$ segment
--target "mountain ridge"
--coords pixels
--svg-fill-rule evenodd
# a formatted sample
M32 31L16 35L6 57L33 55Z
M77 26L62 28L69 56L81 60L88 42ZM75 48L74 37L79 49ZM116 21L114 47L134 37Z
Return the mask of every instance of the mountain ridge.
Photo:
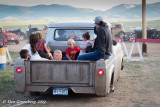
M106 18L115 18L122 19L120 18L133 19L140 19L142 16L142 5L140 4L121 4L113 7L109 9L104 11L91 9L89 8L76 8L71 6L55 4L47 5L43 5L43 4L35 6L12 6L0 4L0 19L1 21L16 20L37 20L44 19L61 18L71 18L75 17L84 19L87 18L92 18L96 16L102 16ZM156 2L158 3L147 4L147 18L153 18L160 17L160 2Z

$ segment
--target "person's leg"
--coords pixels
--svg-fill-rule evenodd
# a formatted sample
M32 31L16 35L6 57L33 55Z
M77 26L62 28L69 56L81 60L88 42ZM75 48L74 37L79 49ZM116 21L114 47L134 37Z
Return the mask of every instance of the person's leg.
M68 60L68 58L66 57L62 57L62 60Z
M78 56L78 60L85 60L98 61L96 60L100 59L100 53L96 50L93 52L92 52L84 54Z
M111 56L106 56L105 59L109 59L110 57Z
M49 59L52 60L53 60L53 57L51 53L47 53L49 54Z

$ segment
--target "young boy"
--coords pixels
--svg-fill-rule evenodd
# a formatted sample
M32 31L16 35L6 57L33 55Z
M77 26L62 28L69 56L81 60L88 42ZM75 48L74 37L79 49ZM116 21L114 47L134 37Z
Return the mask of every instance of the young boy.
M54 54L53 58L54 56L54 60L62 60L62 52L59 50L55 50L53 56Z
M22 49L19 53L21 58L26 59L24 60L29 60L30 58L30 57L29 53L27 49Z
M76 56L76 53L81 51L80 50L80 48L79 50L76 46L75 48L75 41L73 39L69 39L67 43L68 44L68 48L66 50L66 55L67 59L71 60L75 60Z

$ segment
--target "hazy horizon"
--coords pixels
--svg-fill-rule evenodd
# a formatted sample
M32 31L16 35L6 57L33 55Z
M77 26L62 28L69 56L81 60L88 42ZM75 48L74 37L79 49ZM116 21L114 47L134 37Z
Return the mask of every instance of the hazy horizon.
M142 0L119 0L115 2L108 0L100 0L96 1L88 0L78 0L80 1L74 0L66 0L68 1L64 0L0 0L0 4L9 5L27 6L45 5L58 4L62 5L66 5L78 8L88 8L96 10L100 10L104 11L109 9L115 6L122 4L142 4ZM148 0L147 3L147 4L160 2L159 0Z

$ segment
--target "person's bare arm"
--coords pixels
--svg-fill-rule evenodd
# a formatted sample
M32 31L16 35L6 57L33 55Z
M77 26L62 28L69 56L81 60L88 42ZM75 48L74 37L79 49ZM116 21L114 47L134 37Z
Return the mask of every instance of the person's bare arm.
M48 49L47 48L46 44L45 42L44 47L46 53L50 53Z
M72 60L67 53L66 56L69 60Z

